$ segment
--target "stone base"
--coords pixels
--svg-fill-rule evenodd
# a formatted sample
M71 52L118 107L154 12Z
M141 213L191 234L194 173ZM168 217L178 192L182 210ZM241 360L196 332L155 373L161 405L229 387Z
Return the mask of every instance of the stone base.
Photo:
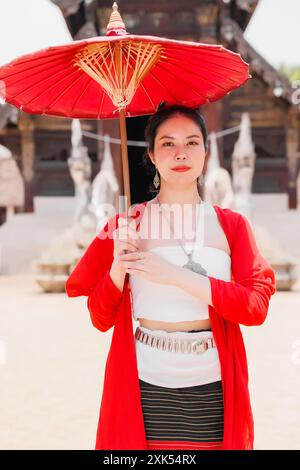
M46 292L51 292L56 293L65 292L65 285L66 281L69 276L70 266L69 264L51 264L37 263L36 267L38 271L35 278L40 287Z
M69 276L55 276L47 278L46 276L42 278L40 277L36 277L36 281L41 288L42 288L44 292L51 293L65 293L65 284L68 277Z
M272 268L274 269L276 280L276 286L277 290L282 291L287 291L292 290L292 288L296 283L298 279L298 274L297 276L296 270L297 266L296 265L286 264L273 264L272 262Z

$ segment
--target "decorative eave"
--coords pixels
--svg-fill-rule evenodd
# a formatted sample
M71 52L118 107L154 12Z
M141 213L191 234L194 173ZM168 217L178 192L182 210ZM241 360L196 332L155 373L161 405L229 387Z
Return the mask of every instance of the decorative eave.
M259 0L236 0L232 2L233 6L233 10L231 13L231 18L235 20L244 32L259 2Z
M68 16L76 14L78 10L81 3L84 3L84 0L51 0L52 2L60 8L65 18Z
M8 124L8 123L12 123L16 125L18 124L19 116L19 110L15 107L8 103L3 103L5 104L0 104L0 129L4 129Z
M229 18L224 18L222 21L220 31L222 37L229 46L232 49L239 53L245 61L249 63L250 67L250 72L252 76L255 74L263 79L263 81L273 88L282 89L281 95L277 98L283 98L291 104L293 104L292 99L292 95L295 91L292 86L288 78L281 73L261 56L249 43L244 37L243 31L236 22Z
M89 34L85 37L91 37L92 31L90 26L86 27L86 23L93 24L96 31L99 27L97 23L97 7L106 7L110 9L112 5L112 0L93 0L89 3L84 0L50 0L60 8L63 14L69 30L74 39L82 39L84 34ZM227 9L229 16L237 22L244 32L255 10L259 0L230 0L228 3L223 0L215 0L215 4ZM144 5L145 11L169 11L170 7L168 2L163 2L160 0L151 0L148 5ZM126 3L126 12L135 13L141 6L141 0L131 0ZM186 0L184 7L194 9L197 3L195 0Z
M91 2L87 3L83 0L50 0L60 8L65 19L68 29L74 40L78 40L99 35L99 32L97 27L96 20L97 16L96 11L97 4L96 0L92 0Z

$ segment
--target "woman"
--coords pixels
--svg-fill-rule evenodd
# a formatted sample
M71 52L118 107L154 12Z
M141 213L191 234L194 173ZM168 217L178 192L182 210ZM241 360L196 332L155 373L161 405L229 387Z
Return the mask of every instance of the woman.
M246 218L236 212L208 204L201 200L198 189L198 178L202 173L206 152L207 131L203 118L197 111L181 106L169 106L158 110L148 121L146 132L149 159L157 170L153 181L159 191L154 199L137 207L140 211L138 223L127 223L119 214L106 225L100 236L95 239L67 281L66 289L69 296L88 295L88 306L94 326L103 332L114 326L114 333L107 363L96 445L96 449L253 449L253 422L248 390L248 375L245 349L238 323L250 325L261 324L266 317L269 298L275 291L275 277L273 271L257 249L250 225ZM132 313L140 324L132 340ZM195 230L185 230L185 236L176 237L181 228L192 225ZM169 227L171 236L163 237ZM177 213L167 210L175 206ZM180 218L174 222L179 209Z

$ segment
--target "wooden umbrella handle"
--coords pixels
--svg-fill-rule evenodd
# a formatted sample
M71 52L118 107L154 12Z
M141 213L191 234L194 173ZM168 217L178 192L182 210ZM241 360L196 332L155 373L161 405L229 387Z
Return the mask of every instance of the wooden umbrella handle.
M126 213L131 204L130 185L129 169L128 158L127 141L126 122L124 111L123 108L119 110L120 120L120 124L121 146L122 170L123 175L124 193L126 200L126 204L127 206Z
M126 120L125 115L124 108L119 109L120 123L121 147L122 169L123 180L125 200L125 212L127 220L129 219L130 215L131 198L130 191L130 184L129 169L128 156L127 141ZM124 250L125 255L130 250Z

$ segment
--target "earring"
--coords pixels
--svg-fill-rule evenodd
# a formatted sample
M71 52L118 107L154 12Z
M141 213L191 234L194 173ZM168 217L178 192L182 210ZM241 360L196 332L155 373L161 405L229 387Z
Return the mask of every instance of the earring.
M156 171L153 181L153 184L155 188L156 190L160 184L160 180L158 175L157 168Z
M200 186L203 185L204 179L203 173L197 178L197 182Z

